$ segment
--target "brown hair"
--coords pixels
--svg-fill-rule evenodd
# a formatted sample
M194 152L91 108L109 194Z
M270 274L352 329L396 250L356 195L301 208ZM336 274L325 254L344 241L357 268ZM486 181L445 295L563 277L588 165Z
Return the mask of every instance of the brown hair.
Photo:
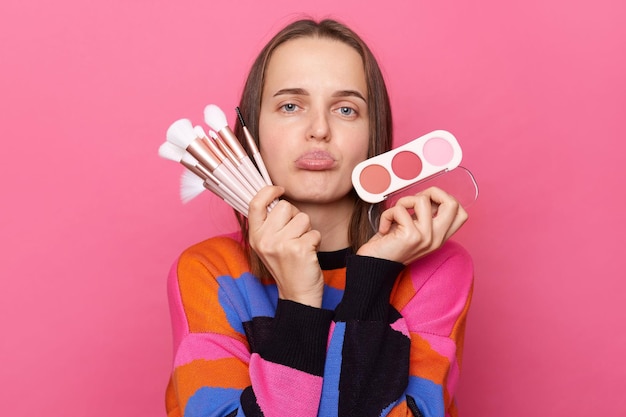
M392 143L392 120L390 104L386 87L380 68L372 52L358 35L346 26L334 20L326 19L319 22L308 19L302 19L289 24L272 38L261 51L252 66L243 90L239 106L247 127L258 144L258 132L261 103L266 67L275 49L282 44L292 39L308 37L327 38L343 42L357 51L362 58L367 84L367 91L369 126L369 137L368 158L389 151ZM358 198L353 189L355 204L350 223L348 240L354 252L374 234L368 215L371 206ZM237 215L247 249L252 272L262 278L269 278L269 273L256 254L247 246L248 238L248 223L245 217ZM242 126L238 122L234 132L238 138L244 138ZM372 210L371 216L378 216L382 206L376 205Z

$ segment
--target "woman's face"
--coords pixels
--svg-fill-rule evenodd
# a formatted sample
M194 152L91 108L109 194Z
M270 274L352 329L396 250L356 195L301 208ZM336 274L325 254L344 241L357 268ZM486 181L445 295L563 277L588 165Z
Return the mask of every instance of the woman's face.
M346 198L352 188L351 173L356 164L364 160L367 156L369 133L366 78L361 58L355 50L342 42L323 38L299 38L284 43L275 50L267 66L261 102L259 129L260 150L274 184L286 187L285 196L293 202L327 203Z

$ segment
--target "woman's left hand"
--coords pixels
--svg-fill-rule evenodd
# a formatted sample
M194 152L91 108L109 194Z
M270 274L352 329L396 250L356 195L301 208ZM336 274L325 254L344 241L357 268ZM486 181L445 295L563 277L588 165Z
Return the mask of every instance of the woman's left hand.
M464 224L468 217L467 213L459 203L451 196L439 188L431 187L415 195L400 198L396 204L382 213L378 232L356 252L359 255L375 257L402 263L406 265L432 252L437 249Z

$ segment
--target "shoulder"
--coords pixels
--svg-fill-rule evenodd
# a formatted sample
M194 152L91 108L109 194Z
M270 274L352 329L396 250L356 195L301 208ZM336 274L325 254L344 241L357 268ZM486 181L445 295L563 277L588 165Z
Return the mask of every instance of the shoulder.
M197 243L184 250L176 262L176 266L179 273L184 273L184 269L196 269L200 268L209 270L213 276L225 275L238 276L249 269L245 250L239 233L232 233L232 234L216 236Z
M417 331L435 335L450 335L457 324L465 315L469 306L473 289L473 263L468 251L456 242L449 241L438 250L414 262L404 270L398 283L396 307L407 320L412 331Z
M217 318L223 317L223 313L219 313L224 307L219 297L221 282L229 277L240 277L248 268L244 248L237 234L213 237L193 245L186 249L173 264L168 277L167 286L168 297L174 335L175 347L180 344L184 336L190 332L207 332L212 324L216 323Z
M474 267L472 259L469 253L463 246L456 242L449 240L438 250L412 263L407 270L415 290L419 290L422 286L427 285L447 292L456 290L466 294L470 292L473 283L474 271Z
M438 268L441 265L451 263L458 266L462 266L473 269L473 261L468 251L459 243L455 241L448 240L440 249L423 258L423 262Z

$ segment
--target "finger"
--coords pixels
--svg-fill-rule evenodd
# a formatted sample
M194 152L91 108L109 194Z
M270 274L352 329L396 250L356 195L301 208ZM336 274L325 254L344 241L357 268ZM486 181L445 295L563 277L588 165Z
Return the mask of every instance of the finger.
M442 190L434 187L425 191L438 205L438 213L433 222L436 230L443 233L444 239L445 240L451 236L464 224L468 217L467 213L454 197Z
M396 204L402 205L408 209L412 209L415 203L415 198L419 196L426 196L430 197L430 194L425 194L423 191L414 195L404 196L397 200ZM429 198L429 202L431 211L431 217L434 217L437 213L438 203Z
M304 213L300 213L298 209L286 200L279 200L272 211L266 214L266 218L261 223L255 224L250 223L250 238L264 236L264 242L275 242L284 241L297 238L303 233L310 228L308 218ZM307 220L302 220L292 223L293 219L299 214L304 215Z
M427 196L431 199L434 204L439 205L447 203L452 203L450 202L456 203L456 199L451 195L445 191L440 188L436 187L430 187L417 194L419 195L423 195Z
M413 212L414 220L423 220L432 219L436 214L437 208L439 204L435 202L431 199L429 194L420 193L410 196L405 196L399 199L396 204L397 206L401 206Z
M446 240L459 230L468 219L468 215L464 208L459 205L457 213L446 234Z
M267 207L276 199L284 193L284 188L280 186L266 186L261 189L252 199L249 204L248 219L250 223L259 223L264 221L267 216Z
M430 197L429 199L426 195L418 195L413 198L413 207L412 207L414 214L412 222L414 227L419 233L420 244L423 245L429 246L433 240L433 217Z
M405 206L412 204L415 215L415 224L422 236L422 242L427 245L431 245L440 246L455 230L450 229L452 224L455 220L459 206L455 199L444 191L436 187L432 187L412 196L406 197L398 202Z
M311 230L311 225L309 216L302 212L298 212L290 219L288 223L284 226L283 231L287 237L292 238L299 238L304 234Z
M279 255L290 242L298 238L310 228L310 222L307 215L298 211L298 209L286 200L280 200L272 210L271 212L267 213L264 220L254 223L255 219L250 221L249 236L250 245L259 254L263 253L268 254ZM292 221L297 217L296 222Z
M320 232L316 230L310 229L300 237L300 238L304 244L309 245L315 250L318 248L321 242L321 236Z
M379 223L379 227L378 232L382 234L387 234L390 230L393 224L395 223L406 226L412 225L413 218L406 208L401 205L396 204L392 207L386 210L381 214Z

